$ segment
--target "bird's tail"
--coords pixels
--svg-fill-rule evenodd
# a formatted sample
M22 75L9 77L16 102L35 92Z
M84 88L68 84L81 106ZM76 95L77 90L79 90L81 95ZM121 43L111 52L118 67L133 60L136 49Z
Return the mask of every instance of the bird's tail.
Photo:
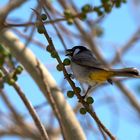
M126 68L122 69L113 69L111 70L113 74L112 73L113 78L115 76L128 77L136 77L140 76L139 71L135 68Z

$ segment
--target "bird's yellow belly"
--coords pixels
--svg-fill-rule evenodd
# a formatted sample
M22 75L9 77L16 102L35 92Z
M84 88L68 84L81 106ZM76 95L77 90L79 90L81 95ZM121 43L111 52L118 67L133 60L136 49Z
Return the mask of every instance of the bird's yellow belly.
M89 78L91 83L94 82L98 83L99 84L104 82L109 79L112 75L113 73L109 71L101 70L100 71L96 71L92 72L89 74Z

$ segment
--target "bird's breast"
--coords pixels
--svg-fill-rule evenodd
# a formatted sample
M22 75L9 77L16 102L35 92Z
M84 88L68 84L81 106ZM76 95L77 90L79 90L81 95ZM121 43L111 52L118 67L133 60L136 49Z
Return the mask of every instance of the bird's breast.
M89 79L88 75L90 71L86 68L77 64L73 62L71 62L71 67L74 75L76 79L77 79L81 82L88 83Z

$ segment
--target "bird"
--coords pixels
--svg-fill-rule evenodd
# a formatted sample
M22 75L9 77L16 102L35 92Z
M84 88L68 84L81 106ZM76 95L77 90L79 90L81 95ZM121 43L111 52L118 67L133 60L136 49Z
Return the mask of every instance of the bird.
M80 46L74 46L73 48L69 49L66 50L66 56L68 56L70 58L71 62L71 68L74 76L78 81L82 83L86 83L88 86L88 88L84 96L82 97L84 98L86 97L89 91L92 87L97 87L95 86L100 85L106 82L106 81L110 83L111 84L113 83L112 78L115 77L137 77L139 76L139 72L136 68L130 67L132 68L113 69L109 68L105 66L93 55L92 51L87 48L88 47Z

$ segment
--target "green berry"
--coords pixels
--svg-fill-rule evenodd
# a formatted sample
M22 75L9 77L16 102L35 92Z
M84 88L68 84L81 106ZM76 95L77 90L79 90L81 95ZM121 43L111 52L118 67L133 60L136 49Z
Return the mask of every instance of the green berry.
M111 6L107 4L105 4L104 7L105 12L107 13L111 12Z
M66 9L64 12L65 15L68 15L72 12L68 9Z
M82 20L86 20L87 16L85 13L82 13L80 16L81 21Z
M56 58L58 57L58 55L56 51L52 51L51 53L51 57Z
M74 96L74 91L68 91L67 94L68 97L71 98Z
M108 3L110 1L108 0L101 0L103 4L104 3Z
M5 49L3 52L3 54L6 58L9 54L9 51Z
M38 33L43 34L45 32L45 28L42 26L41 26L37 27L37 29Z
M84 5L82 8L82 12L87 13L85 12L89 12L91 10L91 6L88 4Z
M87 112L85 108L80 108L80 113L83 115L87 113L85 112Z
M42 20L46 20L47 19L47 15L45 14L41 14L41 18Z
M99 11L99 8L95 6L94 9L95 12Z
M94 101L92 97L87 97L86 101L88 104L92 104Z
M67 8L64 12L64 14L66 18L70 18L72 15L70 10L68 9Z
M4 74L0 69L0 78L4 76Z
M3 46L0 44L0 53L3 53L4 49L5 50Z
M65 58L63 62L64 65L70 65L70 59L66 58Z
M76 93L80 93L81 91L82 90L78 87L76 87L75 90Z
M15 70L16 75L17 74L21 74L22 70L23 72L23 67L20 65L18 66L17 67Z
M72 18L69 18L67 21L68 24L71 25L72 25L74 21L73 20Z
M12 79L8 79L7 83L10 85L13 85L15 82L15 80L11 78Z
M48 45L46 48L46 49L48 52L52 52L53 50L52 46Z
M103 12L99 10L98 13L97 11L98 16L102 16L103 14Z
M4 62L4 58L1 58L0 61L0 67L3 66Z
M115 4L116 8L119 8L121 5L121 0L117 0Z
M62 71L63 69L63 68L62 64L58 64L56 67L58 71Z

